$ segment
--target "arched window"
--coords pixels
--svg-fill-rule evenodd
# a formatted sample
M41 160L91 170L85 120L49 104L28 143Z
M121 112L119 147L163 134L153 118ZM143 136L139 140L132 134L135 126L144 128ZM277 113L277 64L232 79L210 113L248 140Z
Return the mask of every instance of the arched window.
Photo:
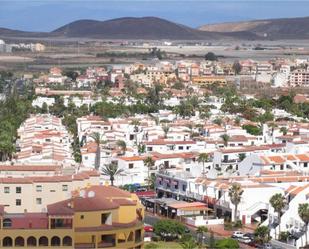
M15 238L15 247L21 247L25 246L25 241L23 237L19 236Z
M11 227L12 226L12 222L11 219L7 218L3 220L3 228Z
M13 245L13 241L11 237L5 237L3 240L3 247L12 247Z
M48 238L44 236L42 237L40 237L39 240L39 246L48 246Z
M65 236L63 239L63 244L62 242L63 246L72 246L72 238L69 236Z
M51 246L60 246L61 241L59 237L55 236L53 238L52 236L51 242Z
M27 246L37 246L37 242L35 237L31 236L32 237L28 237L27 242Z

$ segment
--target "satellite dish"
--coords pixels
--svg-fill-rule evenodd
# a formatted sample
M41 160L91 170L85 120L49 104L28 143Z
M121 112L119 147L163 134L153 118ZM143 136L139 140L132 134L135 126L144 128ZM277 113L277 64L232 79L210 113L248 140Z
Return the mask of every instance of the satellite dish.
M92 198L95 197L95 192L94 191L90 191L89 193L88 191L88 198Z

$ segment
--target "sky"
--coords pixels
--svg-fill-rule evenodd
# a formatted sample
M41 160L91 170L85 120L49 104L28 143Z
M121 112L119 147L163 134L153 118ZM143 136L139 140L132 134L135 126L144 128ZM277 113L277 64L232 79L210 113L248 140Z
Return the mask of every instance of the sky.
M212 23L272 18L309 16L309 0L213 0L0 0L0 27L29 31L51 31L73 21L81 19L87 19L104 20L122 17L133 17L154 16L163 18L195 28L204 24Z

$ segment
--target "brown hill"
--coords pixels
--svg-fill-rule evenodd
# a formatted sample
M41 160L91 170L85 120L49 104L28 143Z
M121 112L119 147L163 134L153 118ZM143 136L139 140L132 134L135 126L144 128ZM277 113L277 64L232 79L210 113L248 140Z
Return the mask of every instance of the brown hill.
M276 19L262 20L239 22L224 23L204 25L199 28L199 30L210 32L214 31L219 32L225 33L230 32L248 32L253 34L261 38L275 39L309 39L309 17L303 17L299 18L290 18Z
M206 32L198 30L179 24L174 23L166 20L154 17L144 17L140 18L124 17L126 18L121 18L104 21L86 20L82 20L76 21L54 30L51 34L55 36L74 37L102 38L123 39L161 39L184 40L196 40L208 38L209 39L214 39L221 38L223 34L217 34L213 32Z

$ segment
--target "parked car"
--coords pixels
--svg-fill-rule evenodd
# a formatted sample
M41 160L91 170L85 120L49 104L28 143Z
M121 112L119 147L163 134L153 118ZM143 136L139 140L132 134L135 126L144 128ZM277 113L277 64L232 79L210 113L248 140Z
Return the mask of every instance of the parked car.
M147 232L153 232L153 227L151 225L145 224L144 225L144 231Z
M244 236L247 237L248 237L253 241L255 237L254 233L245 233Z
M231 237L233 238L237 238L236 239L244 237L244 233L240 231L235 231Z
M238 241L242 243L248 244L253 240L248 237L244 237L246 236L237 238Z

